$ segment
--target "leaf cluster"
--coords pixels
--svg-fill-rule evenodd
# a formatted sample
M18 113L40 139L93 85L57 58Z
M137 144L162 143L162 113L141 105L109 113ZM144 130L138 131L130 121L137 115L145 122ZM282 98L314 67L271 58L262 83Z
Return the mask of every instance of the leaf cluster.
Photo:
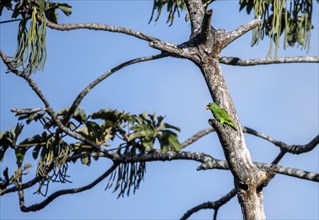
M272 52L273 42L275 43L275 55L277 58L280 36L284 34L283 46L286 50L287 44L293 48L296 44L304 49L309 49L310 37L310 32L313 28L312 21L313 0L285 0L281 1L269 0L260 0L256 1L252 0L240 0L240 11L245 9L249 15L253 9L255 17L262 17L262 25L253 31L251 46L256 44L266 36L270 37L270 46L268 56L270 56Z
M160 151L164 152L169 151L177 151L181 148L176 131L180 131L179 128L164 122L164 117L144 113L137 115L127 113L116 110L104 109L87 116L83 109L76 109L71 115L68 108L58 111L58 117L65 125L69 130L91 141L99 147L109 151L113 151L121 155L135 155L155 150L155 143L160 143ZM83 165L90 165L91 161L106 157L103 153L97 152L95 148L85 143L70 139L47 114L45 109L40 109L36 111L29 110L17 112L16 115L20 121L25 121L26 126L32 123L39 123L43 126L44 132L25 139L19 142L18 138L24 127L23 123L18 123L15 128L5 132L0 132L0 161L3 161L5 153L8 149L12 149L15 153L16 157L16 162L19 169L25 164L25 156L27 152L31 152L33 160L37 161L36 176L39 179L40 185L38 192L45 195L41 190L42 186L47 186L51 182L69 182L67 172L69 162L76 163L79 159ZM117 171L111 177L107 188L113 187L113 181L116 181L114 192L120 188L120 195L129 194L131 187L136 190L144 176L145 168L145 163L129 163L118 165ZM7 179L5 173L2 182L2 186L14 182ZM111 148L111 143L117 145L115 148ZM69 116L69 120L65 119Z
M153 20L153 18L156 23L159 19L160 18L163 7L166 5L166 9L168 13L168 16L166 22L172 25L174 21L175 15L176 14L180 17L182 11L186 11L187 9L186 4L184 0L154 0L153 5L153 7L150 20L148 21L150 22ZM216 1L214 0L202 0L204 7L207 7L210 3ZM185 17L185 20L188 21L189 19L189 14L187 13ZM154 16L155 12L157 12L156 18L154 19Z
M12 12L12 18L21 18L18 28L18 34L17 38L18 44L16 52L12 61L12 65L17 68L22 67L26 75L30 75L39 70L43 70L46 58L46 19L54 23L58 23L58 16L57 9L61 10L67 16L71 15L71 5L60 3L54 3L50 1L40 0L5 0L0 2L0 17L4 8L5 8Z

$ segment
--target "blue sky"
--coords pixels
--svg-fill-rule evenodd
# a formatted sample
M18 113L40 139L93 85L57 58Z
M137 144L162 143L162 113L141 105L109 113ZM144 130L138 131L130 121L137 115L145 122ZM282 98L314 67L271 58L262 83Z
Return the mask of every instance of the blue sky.
M17 194L11 194L0 197L0 219L175 219L181 217L185 211L203 202L216 200L231 190L233 186L232 177L228 171L211 170L197 172L198 163L187 161L155 162L147 164L147 172L144 181L136 194L126 198L116 199L117 194L104 190L108 180L103 181L93 189L80 194L63 196L55 200L43 210L32 213L22 213L19 209ZM242 125L250 127L289 144L306 144L318 133L319 91L319 64L279 64L253 67L237 67L222 65L224 75ZM181 142L202 129L209 127L207 120L212 117L210 112L205 110L205 105L211 101L207 86L198 68L188 60L165 58L158 60L132 65L118 72L98 85L84 100L80 106L90 113L103 108L113 108L136 114L146 112L166 115L166 121L182 128L179 135ZM44 71L37 73L32 76L56 111L70 105L78 93L90 82L111 68L127 60L143 56L157 54L156 50L149 47L147 42L128 36L114 33L83 30L61 32L48 29L47 36L47 48L48 56ZM180 44L188 39L190 32L190 24L185 22L183 18L176 19L173 26L169 27L166 23L166 13L162 16L158 23L147 24L151 13L152 1L100 1L68 1L73 7L72 17L67 17L60 13L59 23L71 23L94 22L127 27L154 36L162 40ZM277 175L264 191L264 201L266 216L270 219L318 219L319 194L318 183ZM1 62L0 130L6 130L16 124L17 120L9 110L13 108L33 108L44 106L24 81L11 74L5 74L6 67ZM209 7L214 10L213 19L213 27L231 30L252 19L252 15L239 12L238 1L217 1ZM70 166L70 173L73 184L61 185L51 185L50 193L60 189L86 185L105 171L111 163L102 160L87 167L77 164ZM251 33L248 33L225 49L221 55L245 58L261 58L267 55L269 41L265 40L257 47L250 48ZM280 152L277 148L266 142L253 136L246 135L246 142L254 161L269 162ZM287 155L279 164L319 173L318 148L313 151L302 155ZM185 150L204 152L218 159L225 158L215 133L211 133ZM308 54L297 47L279 51L279 56L318 56L318 4L315 3L313 18L315 28L311 36L311 48ZM17 22L0 25L1 48L7 55L13 55L16 47ZM241 213L237 198L234 198L219 211L219 219L242 219ZM34 188L26 192L26 206L42 201L43 197L33 195ZM191 219L203 219L212 218L212 210L204 210L193 215ZM38 125L27 126L23 137L27 137L42 131ZM1 164L1 170L6 166L15 167L15 159L12 152L8 152L5 157L10 159ZM6 12L1 19L6 20L8 15ZM32 161L30 155L26 156Z

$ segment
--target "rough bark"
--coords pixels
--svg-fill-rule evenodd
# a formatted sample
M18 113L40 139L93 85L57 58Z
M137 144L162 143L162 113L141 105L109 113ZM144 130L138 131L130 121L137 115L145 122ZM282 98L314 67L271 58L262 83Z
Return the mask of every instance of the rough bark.
M243 214L244 219L265 219L265 215L263 207L263 198L262 187L268 182L271 177L267 172L258 168L252 161L248 150L246 146L242 128L239 121L235 108L224 79L220 66L219 60L222 49L242 35L260 24L260 18L254 20L242 26L231 32L227 32L221 29L217 30L211 27L212 10L205 12L201 0L186 1L190 16L192 31L189 41L179 46L160 42L150 43L150 45L174 56L184 57L193 61L200 69L206 82L212 98L216 102L228 112L232 119L237 130L221 125L215 120L210 120L210 123L217 133L230 169L234 177L234 183Z

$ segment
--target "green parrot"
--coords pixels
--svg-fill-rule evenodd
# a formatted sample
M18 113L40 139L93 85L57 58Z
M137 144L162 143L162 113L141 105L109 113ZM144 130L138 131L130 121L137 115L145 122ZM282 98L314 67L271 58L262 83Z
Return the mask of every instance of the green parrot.
M221 108L217 103L214 102L207 104L206 109L208 110L210 109L215 118L221 125L225 124L231 127L235 130L238 131L233 123L231 118L225 109Z

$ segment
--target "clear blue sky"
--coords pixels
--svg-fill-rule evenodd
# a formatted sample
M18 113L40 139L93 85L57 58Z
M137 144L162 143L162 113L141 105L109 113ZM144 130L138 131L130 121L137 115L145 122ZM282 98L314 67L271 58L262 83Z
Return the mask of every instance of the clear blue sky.
M181 217L185 211L203 202L216 200L231 190L233 186L232 177L228 171L213 170L197 172L198 163L187 161L153 162L148 164L145 179L137 193L127 198L116 199L117 194L104 190L107 179L91 190L79 194L60 197L41 211L29 213L22 213L19 208L17 193L0 197L0 219L175 219ZM288 64L251 67L221 66L238 113L241 123L289 144L306 144L319 132L318 124L319 98L318 80L319 70L318 64ZM121 70L97 86L86 98L80 106L90 113L103 108L113 108L137 114L145 111L165 115L167 122L181 127L180 140L182 141L202 129L209 127L207 120L213 116L204 107L210 100L209 92L198 68L189 61L175 58L167 58L159 60L137 64ZM129 59L158 53L145 42L125 35L84 30L61 32L48 29L47 36L47 46L48 56L44 72L35 73L32 77L38 84L55 110L67 107L87 84L111 68ZM174 25L170 27L166 24L166 13L158 23L148 23L153 1L68 1L73 7L72 17L67 17L60 13L59 23L96 22L130 28L156 37L160 39L178 44L188 40L191 25L182 18L176 19ZM267 219L318 219L319 195L318 183L277 175L264 191L264 200ZM13 126L18 122L9 109L43 107L43 105L24 81L11 74L5 74L6 69L1 61L1 94L0 98L1 112L1 131ZM214 8L213 27L231 30L251 20L253 16L239 12L238 0L234 1L217 1L209 7ZM70 173L73 184L51 185L50 193L59 189L85 185L108 169L109 162L101 161L88 167L76 164L70 167ZM251 33L248 33L223 51L223 55L244 58L261 58L266 56L269 40L264 41L257 47L250 48ZM280 152L276 147L258 138L246 135L247 145L254 161L269 162ZM279 164L318 173L318 147L313 152L300 155L287 155ZM214 132L185 150L204 152L218 159L224 159L222 149ZM313 18L315 28L311 36L311 48L308 54L297 48L289 48L285 51L280 49L279 56L318 56L318 4L315 3ZM17 22L0 25L1 48L6 54L13 55L16 47ZM236 197L219 211L219 219L241 219L242 215ZM26 206L42 201L43 197L33 195L34 188L26 192ZM212 210L204 210L192 216L192 220L212 218ZM7 152L6 158L11 158L0 165L2 170L6 166L15 167L14 153ZM42 131L39 126L33 125L26 128L23 138ZM8 19L6 11L2 20ZM32 160L29 154L26 159Z

